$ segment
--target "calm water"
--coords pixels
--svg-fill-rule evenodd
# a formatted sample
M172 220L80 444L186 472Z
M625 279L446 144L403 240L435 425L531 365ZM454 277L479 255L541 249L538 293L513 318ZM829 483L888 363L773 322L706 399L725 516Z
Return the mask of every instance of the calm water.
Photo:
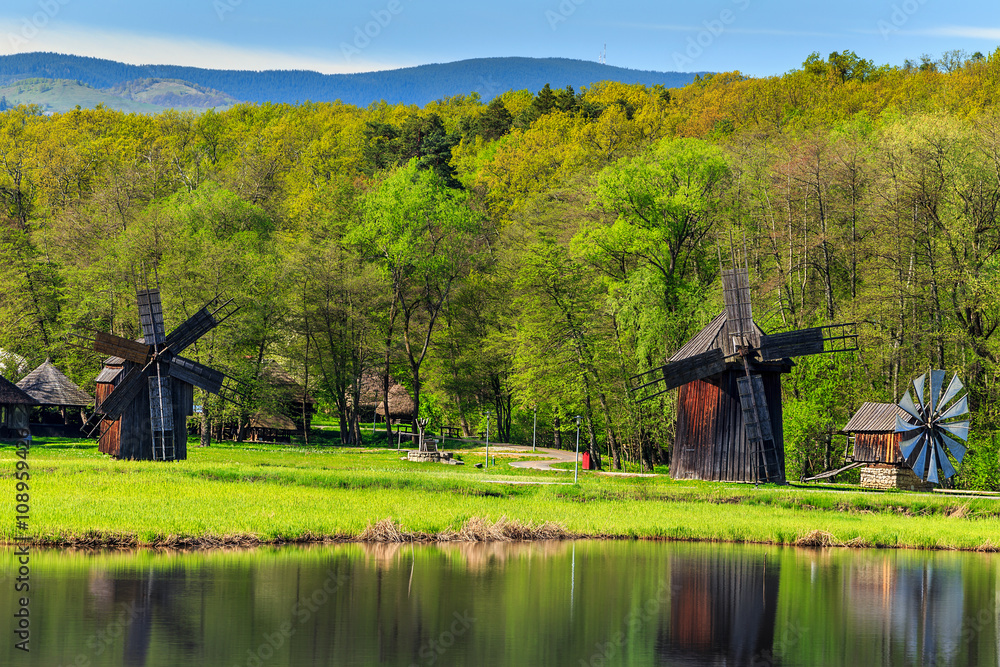
M893 551L815 550L669 543L585 542L508 545L395 546L363 545L200 553L142 553L34 552L31 562L31 653L16 651L8 633L0 650L3 665L253 666L258 665L514 665L849 665L1000 665L1000 559L995 555ZM16 609L8 548L0 588L0 610L8 620Z

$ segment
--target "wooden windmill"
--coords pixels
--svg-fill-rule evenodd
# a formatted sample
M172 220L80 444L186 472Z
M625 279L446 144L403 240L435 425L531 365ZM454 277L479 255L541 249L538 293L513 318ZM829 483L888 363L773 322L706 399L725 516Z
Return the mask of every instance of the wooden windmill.
M221 372L183 357L179 354L238 310L232 301L213 300L166 336L159 289L146 289L137 291L137 304L144 339L140 342L105 333L97 333L89 345L94 351L111 356L97 379L97 398L95 414L90 423L91 427L101 426L99 450L120 459L151 460L182 460L186 458L186 417L193 413L193 386L213 394L222 394L226 376Z
M722 271L725 310L674 355L662 366L631 378L632 390L642 401L680 386L677 413L677 430L669 473L675 478L727 481L785 483L780 375L791 371L792 357L857 350L857 336L854 324L841 324L767 335L753 322L747 269Z

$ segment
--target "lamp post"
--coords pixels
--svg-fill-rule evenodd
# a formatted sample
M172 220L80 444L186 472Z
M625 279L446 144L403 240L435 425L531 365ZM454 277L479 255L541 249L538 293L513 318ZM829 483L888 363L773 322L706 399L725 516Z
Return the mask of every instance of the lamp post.
M578 480L579 454L579 438L580 420L581 418L578 414L575 418L576 422L576 453L574 471L574 484L576 484Z
M489 454L490 416L490 412L488 409L486 412L487 419L486 438L486 463L485 468L489 468Z
M535 452L536 441L537 423L537 405L534 409L533 432L533 438L532 451Z

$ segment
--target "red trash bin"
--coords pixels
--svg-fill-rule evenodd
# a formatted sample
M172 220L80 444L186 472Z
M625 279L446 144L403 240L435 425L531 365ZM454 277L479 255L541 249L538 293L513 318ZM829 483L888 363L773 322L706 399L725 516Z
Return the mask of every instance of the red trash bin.
M585 470L591 470L591 462L589 452L584 452L582 455L582 468Z

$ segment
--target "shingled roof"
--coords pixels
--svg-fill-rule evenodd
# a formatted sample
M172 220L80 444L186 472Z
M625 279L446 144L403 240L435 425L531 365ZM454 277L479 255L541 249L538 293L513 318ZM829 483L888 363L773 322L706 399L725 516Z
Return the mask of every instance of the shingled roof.
M852 417L842 430L843 433L871 432L894 432L896 427L896 415L906 421L912 424L914 420L897 405L892 403L865 402Z
M14 384L0 376L0 404L5 405L38 405L37 401Z
M686 359L713 349L721 349L725 357L735 354L727 319L726 312L722 311L707 325L687 343L668 359L668 363ZM754 346L759 345L759 338L764 332L754 323L755 335L751 337Z
M32 371L17 383L18 387L36 400L39 404L44 405L72 407L85 407L94 403L93 398L81 389L53 365L51 361L47 359L42 365Z

